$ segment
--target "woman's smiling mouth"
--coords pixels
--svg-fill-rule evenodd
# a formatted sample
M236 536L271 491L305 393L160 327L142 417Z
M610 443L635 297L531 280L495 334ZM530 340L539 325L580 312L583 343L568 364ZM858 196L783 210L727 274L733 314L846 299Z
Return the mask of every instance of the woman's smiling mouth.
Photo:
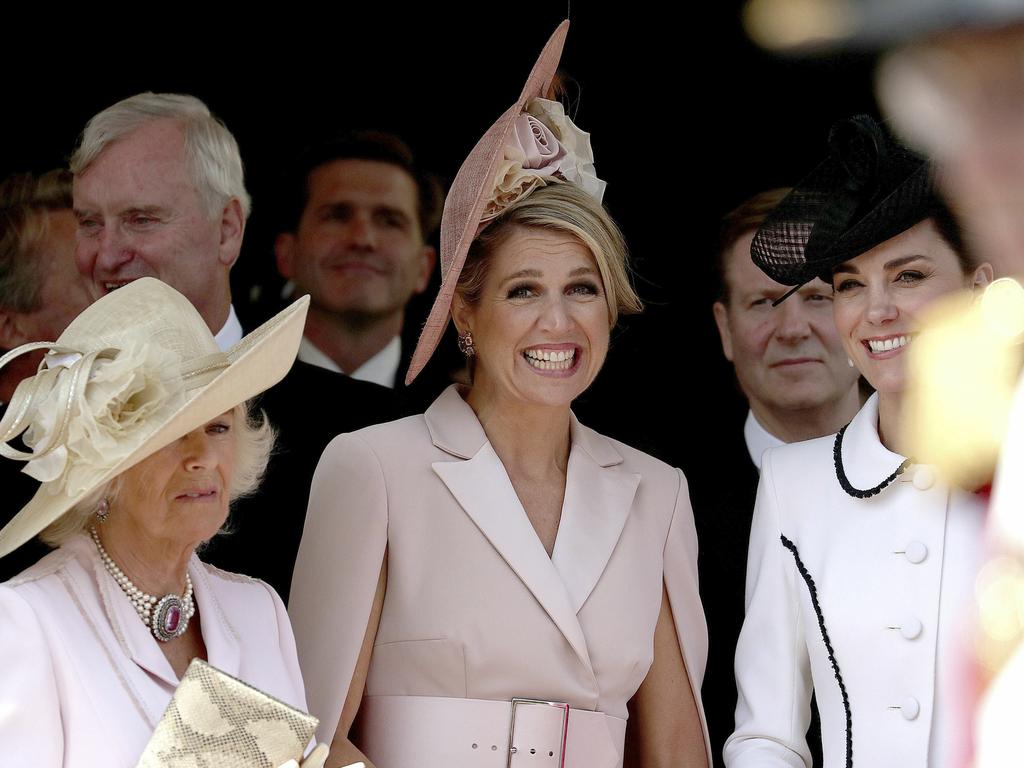
M901 335L878 338L865 339L861 342L867 349L870 354L874 356L895 352L905 347L911 342L912 338L910 334Z
M579 359L577 346L570 346L566 348L537 347L524 350L522 354L524 358L531 367L540 372L568 372L575 369Z

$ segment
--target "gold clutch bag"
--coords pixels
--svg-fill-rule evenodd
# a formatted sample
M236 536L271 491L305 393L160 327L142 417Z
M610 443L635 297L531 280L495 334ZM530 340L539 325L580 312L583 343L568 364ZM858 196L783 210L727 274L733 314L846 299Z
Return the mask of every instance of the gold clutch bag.
M195 658L191 662L136 768L276 768L291 759L299 762L318 725L318 719L289 706Z

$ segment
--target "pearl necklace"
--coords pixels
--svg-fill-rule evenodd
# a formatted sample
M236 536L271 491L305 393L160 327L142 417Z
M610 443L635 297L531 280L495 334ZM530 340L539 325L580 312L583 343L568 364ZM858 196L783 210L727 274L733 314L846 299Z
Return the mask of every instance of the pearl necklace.
M185 578L185 591L181 597L174 594L168 594L161 598L148 594L137 588L111 558L101 543L95 525L89 529L91 536L97 548L104 567L129 599L136 612L158 641L167 642L182 635L186 631L189 622L195 612L192 582L187 572Z

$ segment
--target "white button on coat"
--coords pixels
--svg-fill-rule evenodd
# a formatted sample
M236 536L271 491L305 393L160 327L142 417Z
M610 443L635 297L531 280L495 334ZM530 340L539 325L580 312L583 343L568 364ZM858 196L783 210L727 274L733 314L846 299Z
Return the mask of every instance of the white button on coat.
M920 466L914 471L912 482L915 488L922 491L930 489L935 484L936 478L934 470L928 466Z
M917 541L909 543L906 547L904 553L908 561L914 564L919 564L925 560L928 554L928 550L925 544Z
M916 719L920 712L920 705L917 699L912 697L908 697L901 703L900 708L902 716L908 721L912 721Z
M903 638L907 640L913 640L920 636L923 630L923 626L921 621L913 617L908 617L900 626L899 631Z

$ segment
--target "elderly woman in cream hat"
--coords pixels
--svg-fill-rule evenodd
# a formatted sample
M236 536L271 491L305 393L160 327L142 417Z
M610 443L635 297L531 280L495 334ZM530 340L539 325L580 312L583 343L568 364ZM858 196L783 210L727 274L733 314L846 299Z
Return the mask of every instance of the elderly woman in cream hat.
M0 763L30 766L135 766L189 663L196 657L296 708L305 709L305 695L289 622L279 597L264 583L209 568L194 553L224 525L232 499L256 487L273 441L270 425L251 422L244 402L283 377L294 360L307 302L298 302L222 354L202 319L185 297L157 280L142 279L96 302L73 321L56 343L25 345L0 359L0 366L31 349L48 349L40 372L20 384L0 425L0 454L27 462L25 471L42 482L36 495L0 532L0 557L37 535L59 548L0 588Z
M600 202L603 183L594 176L587 137L571 124L558 103L543 98L553 77L568 25L562 25L547 44L517 103L486 133L463 164L447 198L442 225L443 284L410 366L411 376L423 367L451 316L473 370L472 387L447 389L424 414L339 437L326 449L316 475L289 601L312 706L321 719L320 739L333 742L335 762L359 757L347 739L356 711L361 725L352 738L377 768L446 767L616 768L625 765L698 767L709 763L699 697L708 641L696 582L696 539L685 479L679 471L579 424L570 411L572 401L590 385L604 361L616 316L640 309L628 277L624 239Z

